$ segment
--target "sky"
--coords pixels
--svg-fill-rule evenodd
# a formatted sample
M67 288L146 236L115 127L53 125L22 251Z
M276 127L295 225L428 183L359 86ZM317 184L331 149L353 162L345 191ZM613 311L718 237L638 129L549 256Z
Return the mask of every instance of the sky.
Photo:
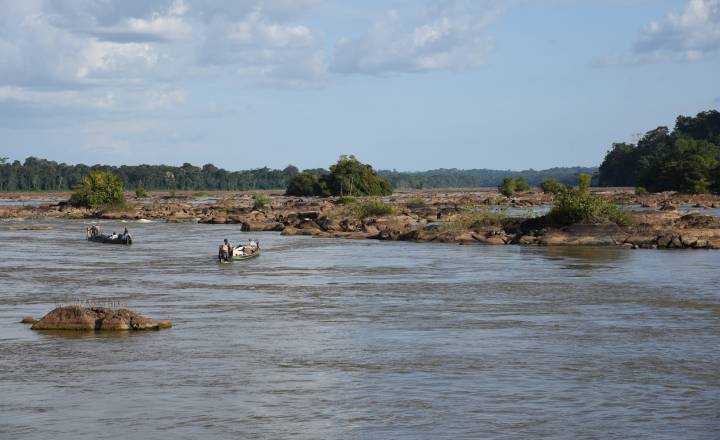
M0 0L0 154L13 160L33 156L69 163L104 164L212 164L232 170L293 165L303 168L327 167L342 154L352 154L378 168L410 171L443 168L542 169L557 166L598 166L613 142L633 142L642 133L661 125L672 126L676 117L720 107L720 0L87 0Z

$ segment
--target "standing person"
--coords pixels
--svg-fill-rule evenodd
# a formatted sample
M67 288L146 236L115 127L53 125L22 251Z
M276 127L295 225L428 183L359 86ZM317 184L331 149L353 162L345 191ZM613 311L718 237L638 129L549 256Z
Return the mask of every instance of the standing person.
M222 251L223 257L225 261L229 261L231 256L232 256L232 247L228 240L226 239L225 238L222 247Z

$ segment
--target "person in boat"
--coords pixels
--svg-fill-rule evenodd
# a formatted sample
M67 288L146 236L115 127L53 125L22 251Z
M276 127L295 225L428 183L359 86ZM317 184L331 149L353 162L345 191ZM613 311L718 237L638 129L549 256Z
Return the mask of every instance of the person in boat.
M123 233L118 236L119 240L123 241L127 241L129 238L129 232L127 228L128 227L125 227Z
M222 261L229 261L231 256L232 256L233 251L233 247L232 247L227 239L226 240L225 238L223 243L220 247L219 258Z
M109 238L112 240L116 240L120 237L118 235L114 230L112 234Z
M100 233L99 229L96 225L92 225L89 229L88 236L91 238L98 236Z

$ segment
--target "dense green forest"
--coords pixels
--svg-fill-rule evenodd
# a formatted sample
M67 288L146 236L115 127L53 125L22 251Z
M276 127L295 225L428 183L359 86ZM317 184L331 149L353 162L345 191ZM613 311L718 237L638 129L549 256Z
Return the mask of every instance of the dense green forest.
M0 191L66 191L75 188L84 176L94 171L106 171L117 175L123 182L126 189L169 190L230 190L285 189L292 178L300 172L295 166L289 166L281 170L265 168L230 172L210 164L199 167L186 163L179 167L163 165L110 166L106 165L72 165L31 157L22 162L16 160L11 162L0 156ZM471 187L493 187L498 185L504 177L525 178L531 185L538 186L545 177L554 177L563 183L574 184L579 173L594 173L596 168L555 168L547 170L506 171L481 169L469 170L443 169L419 172L378 171L396 188L448 188ZM325 169L305 170L314 175L329 173Z
M94 171L106 171L116 175L123 181L126 189L142 188L149 190L233 190L276 189L285 188L289 180L298 173L298 169L292 165L280 170L265 168L232 172L207 164L201 168L187 163L179 167L163 165L112 166L104 165L73 165L29 157L22 163L18 161L0 164L0 191L41 191L72 190L84 176Z
M635 144L615 143L607 154L599 169L599 185L604 186L633 186L642 187L653 192L672 190L688 193L720 192L720 112L713 110L699 113L696 117L678 116L672 133L667 127L662 126L648 132Z

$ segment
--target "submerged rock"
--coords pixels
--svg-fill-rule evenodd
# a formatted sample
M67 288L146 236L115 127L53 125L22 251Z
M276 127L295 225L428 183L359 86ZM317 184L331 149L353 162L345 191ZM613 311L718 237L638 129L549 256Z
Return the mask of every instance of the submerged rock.
M33 324L32 329L37 330L79 330L83 331L98 330L118 331L129 330L157 330L161 328L168 328L172 326L169 320L160 321L152 320L127 309L119 309L115 310L107 308L97 307L66 306L57 308L48 313L41 319Z
M34 324L39 321L35 318L33 317L23 317L20 322L24 324Z

